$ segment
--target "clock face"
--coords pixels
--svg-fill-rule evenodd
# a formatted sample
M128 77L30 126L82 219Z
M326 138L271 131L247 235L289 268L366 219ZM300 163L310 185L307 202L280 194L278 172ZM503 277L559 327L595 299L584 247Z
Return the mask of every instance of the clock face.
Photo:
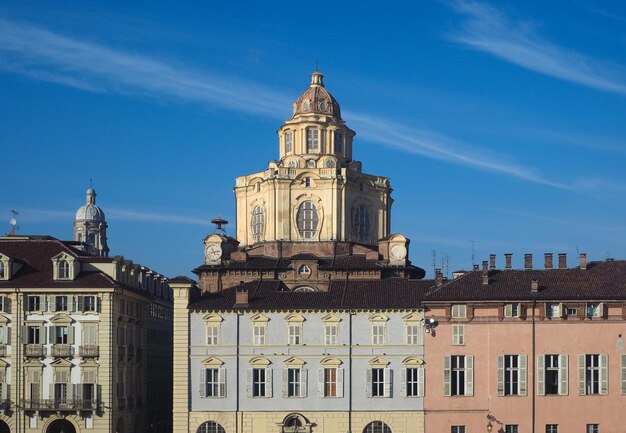
M391 249L390 254L393 259L400 260L404 259L406 257L407 251L404 245L394 245Z
M219 259L220 258L222 254L222 250L220 246L216 244L211 244L206 247L205 251L205 255L206 259L214 261Z

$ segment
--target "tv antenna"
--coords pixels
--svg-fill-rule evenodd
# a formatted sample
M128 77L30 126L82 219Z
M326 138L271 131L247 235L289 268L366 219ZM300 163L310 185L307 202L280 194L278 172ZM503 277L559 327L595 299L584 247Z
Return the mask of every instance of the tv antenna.
M10 236L15 235L16 230L20 229L18 228L20 227L17 225L17 221L16 217L20 213L13 209L11 209L10 212L12 216L9 222L12 228L9 234Z
M469 241L472 245L472 253L471 257L472 267L474 266L475 262L475 244L479 242L475 240L469 240Z

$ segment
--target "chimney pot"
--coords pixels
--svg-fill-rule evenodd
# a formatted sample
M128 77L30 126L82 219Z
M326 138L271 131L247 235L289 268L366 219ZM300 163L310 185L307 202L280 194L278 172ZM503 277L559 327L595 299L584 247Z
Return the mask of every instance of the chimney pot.
M526 270L531 270L533 266L532 265L532 254L525 254L524 257L524 266Z
M247 288L243 288L243 282L242 282L236 291L236 295L235 304L240 306L249 304L249 297Z
M565 253L559 253L558 255L559 269L567 269L567 254Z
M490 264L489 266L491 270L495 270L496 268L496 254L490 254Z
M539 289L539 284L537 279L532 279L531 284L531 293L538 293Z
M586 253L580 253L580 269L585 270L587 269L587 262Z
M436 269L435 270L435 283L436 287L440 287L443 283L443 276L441 271L442 270L438 268Z
M505 269L507 270L511 270L512 268L512 253L506 253L505 256Z
M551 253L546 253L544 254L545 258L545 269L552 269L553 267L553 254Z
M477 264L473 264L473 270L476 271L479 269L479 265Z

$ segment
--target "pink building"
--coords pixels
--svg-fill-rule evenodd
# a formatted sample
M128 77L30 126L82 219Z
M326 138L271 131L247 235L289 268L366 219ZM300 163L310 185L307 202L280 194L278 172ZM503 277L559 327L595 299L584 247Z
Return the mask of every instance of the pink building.
M579 267L567 269L564 255L559 255L559 266L552 268L552 254L545 254L545 269L532 270L532 255L525 256L525 270L511 270L511 256L507 254L505 270L497 270L493 254L490 262L451 281L443 281L439 273L436 279L436 286L425 298L426 317L436 319L425 339L426 384L425 401L425 431L435 433L476 433L480 432L529 433L626 433L626 351L622 340L626 335L626 261L586 262L586 256L581 254Z

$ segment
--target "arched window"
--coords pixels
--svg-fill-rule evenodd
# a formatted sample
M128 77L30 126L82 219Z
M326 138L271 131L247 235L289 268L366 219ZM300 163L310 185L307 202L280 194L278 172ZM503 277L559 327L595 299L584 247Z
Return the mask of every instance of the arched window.
M318 213L314 204L310 201L305 201L300 204L296 217L297 221L297 226L300 237L304 239L312 239L315 235L318 229L319 219Z
M335 131L334 134L334 146L335 154L339 154L339 155L343 154L344 144L344 137L343 132L339 131Z
M225 433L225 429L219 424L213 421L207 421L209 422L205 422L199 426L196 433Z
M290 130L285 133L285 152L290 154L293 150L293 134Z
M326 165L327 168L335 168L336 166L336 164L334 160L328 159L330 160L327 160L325 165Z
M363 243L369 243L371 225L369 216L367 208L365 205L359 205L356 211L355 216L355 222L354 222L358 238L358 242Z
M262 206L258 205L253 209L251 224L252 233L254 242L259 242L262 240L264 227L264 214Z
M313 152L311 151L318 152L319 150L319 129L315 128L310 128L306 130L307 146L307 152Z
M5 263L1 261L0 262L0 279L4 279L5 277Z
M292 416L285 420L284 425L286 427L294 428L298 428L302 427L302 423L300 419L296 416Z
M66 279L69 278L69 262L66 260L60 260L58 263L58 278L62 279Z
M308 286L301 286L294 289L292 290L295 292L313 292L317 291L313 288Z
M375 421L368 424L363 431L363 433L392 433L392 431L389 427L388 425L381 421Z
M290 162L289 160L288 167L293 168L297 168L298 165L296 161L295 160L291 160Z

